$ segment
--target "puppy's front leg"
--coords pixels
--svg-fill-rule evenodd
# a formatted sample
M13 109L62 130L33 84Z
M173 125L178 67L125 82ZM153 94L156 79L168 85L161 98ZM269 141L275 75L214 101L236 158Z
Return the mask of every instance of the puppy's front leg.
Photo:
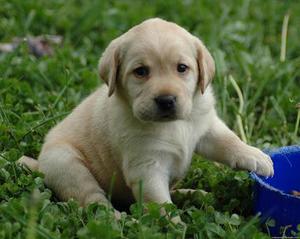
M169 191L169 172L167 154L164 160L160 159L159 155L153 155L157 153L152 151L151 156L146 155L148 154L147 149L138 149L139 152L131 153L124 155L122 166L124 176L128 187L131 188L133 194L136 200L139 200L140 194L140 183L142 183L143 195L143 200L146 202L169 203L171 203L171 199ZM136 147L134 150L127 150L132 152L137 151Z
M158 167L159 163L155 163L151 166L143 165L139 165L139 167L133 167L125 169L125 175L128 186L131 188L135 198L138 202L140 196L142 196L144 202L155 202L160 204L167 203L172 203L170 194L169 189L169 177L167 171L163 171L164 166ZM171 221L176 224L184 224L179 216L171 217ZM162 216L166 216L166 212L164 208L161 208L160 212ZM142 189L143 195L140 195L141 190L140 189L142 182Z
M257 148L250 146L241 141L216 115L214 115L209 129L207 132L199 141L196 148L196 152L212 160L227 164L233 168L245 169L250 171L254 171L261 175L266 176L271 176L274 174L273 165L272 161L269 156L265 154Z
M167 177L162 173L156 170L154 172L153 168L146 171L142 170L143 174L143 175L138 176L136 175L134 179L130 181L130 186L132 190L134 196L136 200L139 200L140 194L140 188L141 184L139 183L142 183L142 189L143 193L142 197L144 202L155 202L160 204L167 203L172 203L169 191L169 183Z

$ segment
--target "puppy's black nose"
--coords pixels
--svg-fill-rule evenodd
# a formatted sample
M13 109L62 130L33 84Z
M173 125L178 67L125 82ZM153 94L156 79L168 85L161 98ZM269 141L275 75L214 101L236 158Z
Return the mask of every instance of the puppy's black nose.
M163 111L167 111L174 110L176 105L176 96L170 95L163 95L159 96L154 99L159 109Z

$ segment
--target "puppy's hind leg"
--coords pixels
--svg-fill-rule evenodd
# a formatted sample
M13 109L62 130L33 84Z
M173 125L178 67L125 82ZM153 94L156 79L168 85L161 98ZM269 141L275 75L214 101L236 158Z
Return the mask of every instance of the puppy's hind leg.
M65 201L72 198L78 201L83 206L93 202L98 202L107 205L111 205L105 196L105 192L101 188L96 180L87 167L84 165L82 156L76 148L69 144L53 144L51 146L46 144L39 157L39 169L45 176L45 184L54 191L54 192L60 199Z

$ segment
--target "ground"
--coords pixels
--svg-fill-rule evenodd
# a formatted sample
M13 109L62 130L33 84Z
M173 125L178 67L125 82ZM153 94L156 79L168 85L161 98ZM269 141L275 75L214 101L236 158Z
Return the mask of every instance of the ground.
M245 140L249 143L263 149L299 143L299 127L296 104L300 101L300 46L299 42L300 8L300 1L259 0L229 1L193 0L171 0L139 1L135 0L111 1L55 0L49 1L27 0L0 0L0 42L10 42L15 37L36 36L46 34L62 35L64 39L62 46L55 47L54 56L38 58L28 53L27 43L23 42L13 53L0 53L0 238L216 238L269 238L267 233L262 232L266 225L260 225L258 219L253 216L251 182L247 172L236 172L224 166L217 165L195 156L190 171L180 186L185 188L204 189L209 193L205 196L199 194L176 197L176 206L165 205L168 215L161 218L158 204L143 205L149 209L145 213L141 202L133 205L127 213L123 213L122 221L115 221L111 211L94 204L81 209L75 201L59 202L48 188L43 185L42 175L17 166L15 162L22 154L37 157L47 131L70 112L79 102L101 84L97 72L97 62L106 45L114 38L144 19L156 16L178 23L203 40L215 58L217 71L213 84L217 101L217 107L220 117ZM283 16L289 16L286 44L281 43ZM180 214L186 226L175 225L170 221L169 216ZM269 227L275 222L269 221Z

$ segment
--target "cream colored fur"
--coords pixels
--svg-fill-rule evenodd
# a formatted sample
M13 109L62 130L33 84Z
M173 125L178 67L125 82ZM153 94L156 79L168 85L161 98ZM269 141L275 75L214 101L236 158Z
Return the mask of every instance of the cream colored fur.
M133 28L118 38L112 41L103 54L99 66L99 74L106 83L81 103L72 113L49 132L38 159L38 165L27 157L20 160L31 167L39 170L45 174L45 182L61 200L76 199L83 205L93 202L107 203L107 194L114 176L112 197L115 202L130 203L139 196L139 182L143 181L144 200L160 203L171 202L170 189L177 181L183 178L191 162L192 154L197 153L209 159L224 163L232 167L256 172L265 176L273 176L273 165L269 157L258 149L243 143L218 117L214 107L215 101L210 83L214 74L214 60L201 41L176 24L159 19L149 19ZM176 117L171 120L164 120L160 118L153 99L160 95L175 95L177 100ZM137 77L133 72L136 68L144 65L150 67L150 75L144 78ZM177 66L180 62L188 66L188 71L182 74L177 71Z

